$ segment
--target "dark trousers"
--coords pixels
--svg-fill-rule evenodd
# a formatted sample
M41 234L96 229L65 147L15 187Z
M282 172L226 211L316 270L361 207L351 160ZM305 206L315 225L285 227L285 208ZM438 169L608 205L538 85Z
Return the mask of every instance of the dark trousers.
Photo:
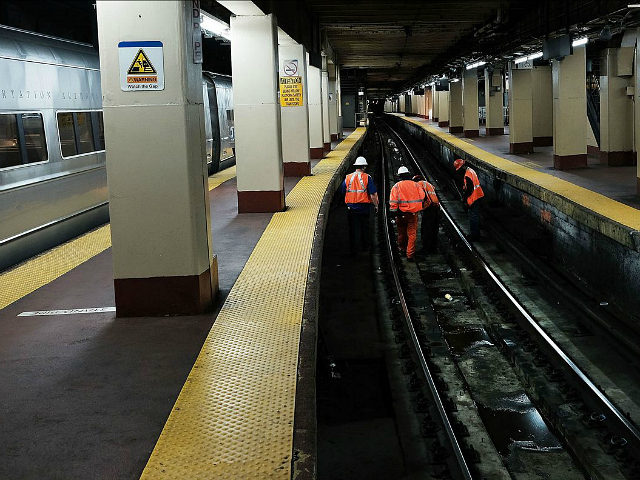
M422 251L426 253L435 253L437 250L437 246L440 211L440 206L437 204L433 204L422 211L421 229Z
M347 208L347 210L349 229L350 247L351 253L356 253L360 251L368 251L369 247L369 226L370 212L363 213L359 212L355 212Z
M480 238L480 227L481 223L480 210L479 200L476 200L469 208L470 235L472 240Z

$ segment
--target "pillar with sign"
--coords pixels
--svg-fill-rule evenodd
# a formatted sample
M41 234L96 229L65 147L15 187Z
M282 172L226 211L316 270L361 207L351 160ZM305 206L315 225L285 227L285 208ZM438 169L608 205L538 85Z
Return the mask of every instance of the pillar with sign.
M489 67L484 70L486 131L486 136L500 135L504 135L504 102L503 77L501 69Z
M337 91L337 66L334 62L328 65L328 90L329 88L328 97L329 123L331 141L335 141L338 140L338 114Z
M277 27L274 15L231 16L231 51L234 109L235 142L238 197L238 209L240 213L281 211L285 209L284 176L282 161L281 110L279 97L279 65ZM293 92L300 84L291 83L289 93Z
M281 122L283 170L285 176L299 176L310 175L311 171L309 144L308 117L306 52L305 47L292 41L279 45L279 74Z
M531 66L525 63L517 64L511 62L509 70L509 121L510 153L515 154L524 154L533 153L533 96Z
M143 1L98 1L97 8L108 181L109 188L112 247L116 311L118 316L156 316L200 313L211 307L217 291L217 258L212 254L205 145L202 85L199 13L193 2L169 1L154 3Z
M463 133L466 138L473 138L479 136L479 123L478 90L478 83L477 68L464 70L462 81L463 122Z

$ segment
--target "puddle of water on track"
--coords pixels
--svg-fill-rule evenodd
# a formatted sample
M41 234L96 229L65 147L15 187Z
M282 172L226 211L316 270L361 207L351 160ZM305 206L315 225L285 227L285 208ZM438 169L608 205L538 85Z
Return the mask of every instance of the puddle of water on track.
M559 441L550 430L539 413L530 403L527 397L523 396L526 400L525 404L511 408L494 408L478 405L478 409L481 418L498 452L503 455L508 455L511 448L515 447L541 451L555 451L563 448ZM522 409L526 404L530 406Z
M493 345L486 331L482 328L467 328L465 329L459 329L445 333L445 337L451 351L455 355L459 356L471 349L483 346L491 346Z

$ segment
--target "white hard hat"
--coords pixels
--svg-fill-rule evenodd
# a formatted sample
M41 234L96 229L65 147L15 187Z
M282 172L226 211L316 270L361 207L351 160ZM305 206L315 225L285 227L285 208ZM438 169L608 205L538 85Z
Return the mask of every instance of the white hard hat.
M407 174L409 173L409 171L407 167L403 166L400 166L397 172L398 175Z
M368 165L367 160L362 156L358 156L355 161L354 166L366 166Z

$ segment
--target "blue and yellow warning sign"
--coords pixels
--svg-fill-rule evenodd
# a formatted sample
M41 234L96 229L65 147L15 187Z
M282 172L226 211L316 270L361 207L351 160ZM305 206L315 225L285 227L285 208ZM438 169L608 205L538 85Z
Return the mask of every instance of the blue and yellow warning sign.
M155 91L164 89L163 52L163 44L159 41L140 41L136 42L119 42L118 46L121 84L122 91L138 91L142 90Z

